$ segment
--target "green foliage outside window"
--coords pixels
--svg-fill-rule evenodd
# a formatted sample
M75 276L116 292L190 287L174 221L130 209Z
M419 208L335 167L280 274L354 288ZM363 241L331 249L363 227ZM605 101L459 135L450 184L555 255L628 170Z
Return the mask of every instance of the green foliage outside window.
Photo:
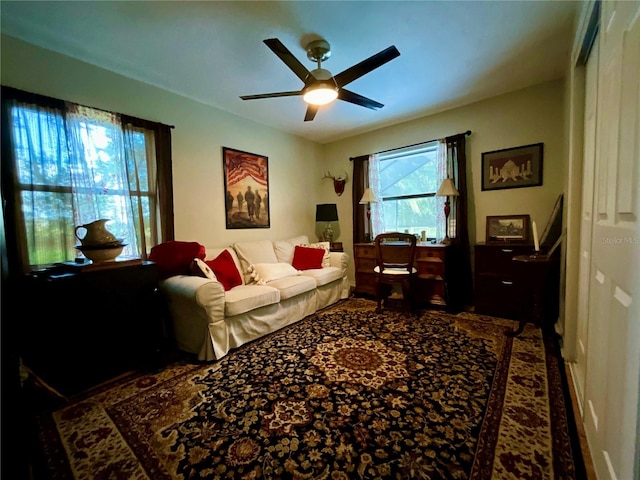
M427 237L436 237L437 207L435 194L438 187L437 147L433 145L410 152L385 156L381 154L379 163L380 193L383 202L384 222L385 231L407 231L418 235L424 230Z

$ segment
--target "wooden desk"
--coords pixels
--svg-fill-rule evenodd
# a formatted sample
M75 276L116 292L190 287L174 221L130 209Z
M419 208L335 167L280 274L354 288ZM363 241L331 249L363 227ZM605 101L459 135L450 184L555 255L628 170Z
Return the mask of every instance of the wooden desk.
M418 271L418 281L416 287L416 304L426 304L446 308L450 310L457 308L454 299L449 293L448 286L452 280L453 272L452 264L454 253L454 245L429 244L418 244L416 251L415 266ZM360 243L354 245L355 278L356 282L354 293L362 295L376 296L376 277L373 270L376 265L376 258L375 247L373 243Z

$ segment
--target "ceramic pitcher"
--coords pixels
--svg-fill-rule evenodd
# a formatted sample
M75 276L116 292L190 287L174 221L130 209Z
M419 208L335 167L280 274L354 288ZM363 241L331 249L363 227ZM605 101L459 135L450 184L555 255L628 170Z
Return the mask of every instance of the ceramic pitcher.
M99 219L87 224L78 226L75 229L75 235L80 241L83 246L92 245L98 245L115 242L117 241L116 237L106 229L105 224L111 220L107 219ZM78 234L79 229L85 229L85 234L82 238Z

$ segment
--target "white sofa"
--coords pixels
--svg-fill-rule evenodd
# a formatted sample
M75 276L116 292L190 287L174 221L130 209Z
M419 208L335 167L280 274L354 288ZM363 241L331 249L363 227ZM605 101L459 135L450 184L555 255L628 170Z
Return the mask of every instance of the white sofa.
M222 358L232 349L298 321L342 299L348 298L350 287L346 272L349 256L342 252L324 252L322 268L303 270L296 270L292 267L295 245L317 248L318 244L309 244L308 236L300 236L287 240L274 241L266 240L234 243L231 247L206 248L206 260L216 258L224 249L228 250L242 278L242 284L225 291L223 286L218 280L194 275L175 275L161 281L160 289L166 299L174 330L177 346L180 350L195 354L200 361L212 361ZM282 270L288 270L292 273L282 277ZM281 272L271 276L276 279L270 279L269 271Z

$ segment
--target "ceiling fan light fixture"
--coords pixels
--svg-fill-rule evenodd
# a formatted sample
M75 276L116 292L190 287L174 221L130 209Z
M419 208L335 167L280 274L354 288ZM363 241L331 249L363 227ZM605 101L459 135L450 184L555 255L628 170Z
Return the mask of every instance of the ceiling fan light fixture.
M303 99L306 103L314 105L325 105L335 100L338 95L338 88L330 83L332 82L317 82L305 89L303 96Z

